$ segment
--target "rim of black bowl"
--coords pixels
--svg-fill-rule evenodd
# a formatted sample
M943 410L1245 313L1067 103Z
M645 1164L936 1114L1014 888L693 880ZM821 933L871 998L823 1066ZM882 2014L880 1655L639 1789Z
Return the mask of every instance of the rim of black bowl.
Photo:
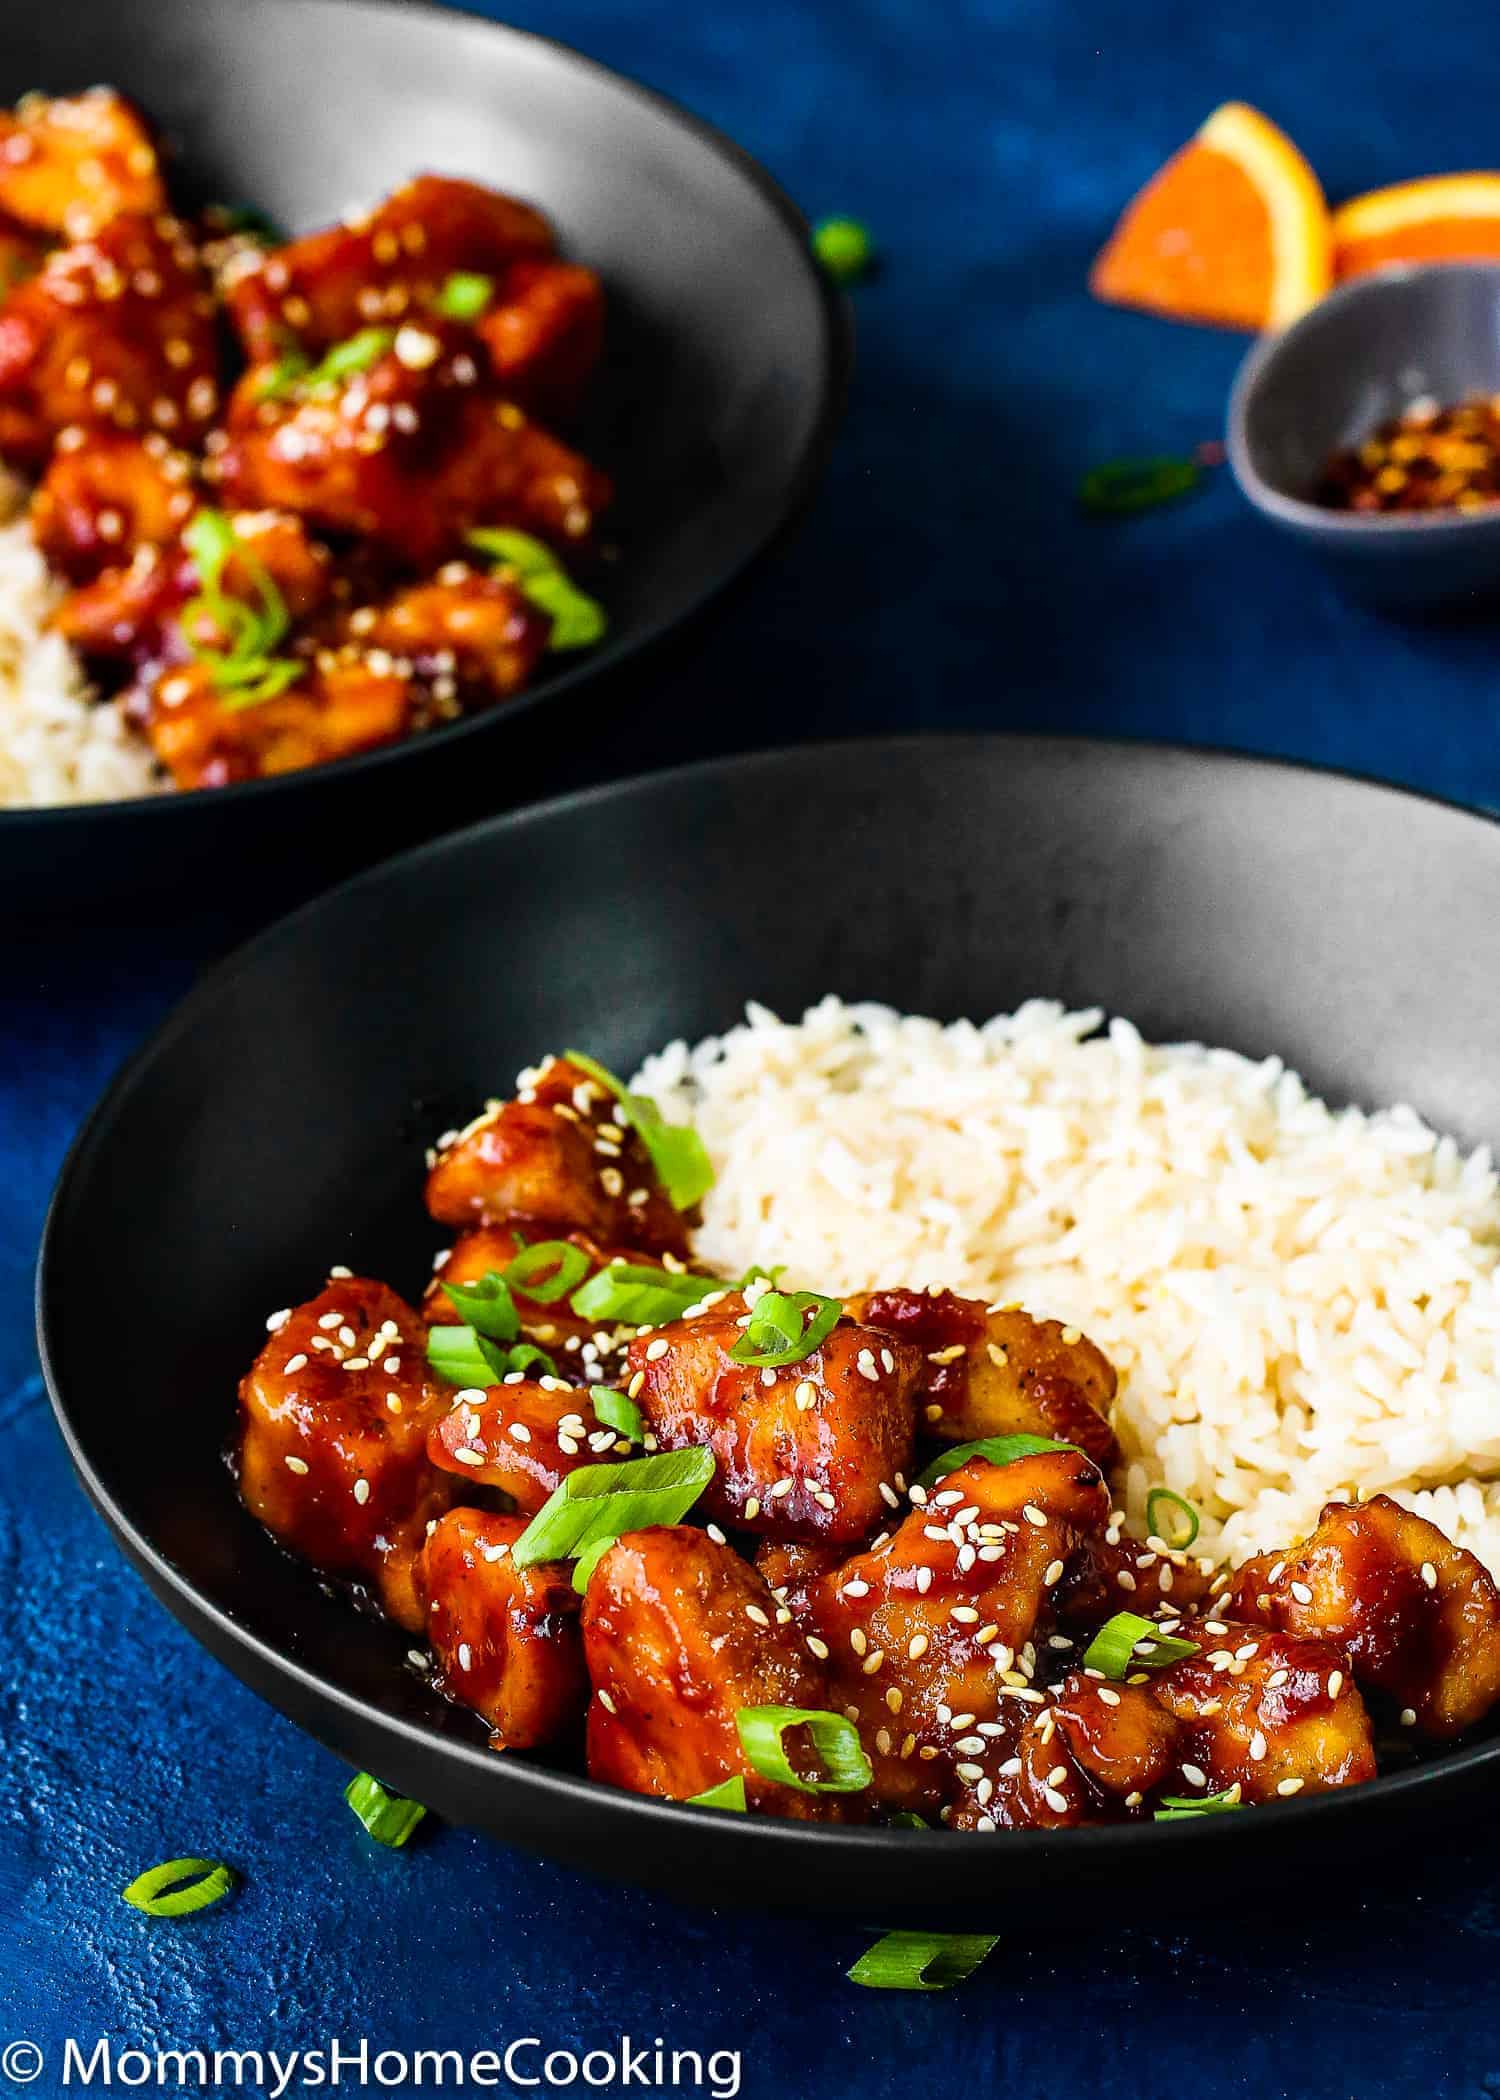
M817 410L805 448L776 511L755 543L673 614L660 617L625 639L605 641L572 665L517 693L497 710L482 711L372 750L289 773L233 783L220 787L113 798L105 802L0 809L0 826L38 828L83 822L105 811L161 812L199 805L204 798L237 803L284 792L309 782L349 778L400 762L410 751L476 734L559 697L644 655L674 632L687 627L767 556L796 522L816 491L844 410L853 364L853 319L848 298L818 262L811 245L812 224L766 167L720 128L662 92L548 34L503 23L443 0L340 0L352 21L360 14L432 15L476 34L542 47L624 92L691 134L733 166L770 208L792 238L816 294L819 321Z
M1384 294L1418 278L1441 274L1474 276L1492 281L1500 305L1500 262L1454 260L1387 265L1339 284L1286 329L1257 341L1242 361L1231 389L1227 435L1230 466L1244 494L1261 511L1291 525L1315 526L1321 534L1356 538L1415 536L1428 531L1495 527L1500 510L1493 506L1484 509L1389 512L1344 512L1285 492L1266 480L1253 463L1246 429L1250 399L1285 348L1303 334L1312 333L1330 313Z
M242 944L208 971L122 1066L75 1136L62 1164L44 1222L34 1286L38 1354L52 1410L82 1484L129 1556L213 1627L223 1645L253 1655L266 1671L333 1705L354 1724L377 1727L414 1753L455 1763L490 1784L581 1807L608 1796L614 1807L670 1837L686 1817L732 1842L800 1850L813 1843L827 1854L880 1846L911 1860L916 1845L929 1860L968 1840L968 1833L817 1824L763 1816L745 1817L607 1786L581 1773L556 1770L524 1759L499 1760L482 1744L439 1733L419 1721L379 1712L241 1625L167 1558L114 1501L75 1433L49 1348L56 1236L72 1180L104 1123L161 1050L196 1019L247 956L275 943L325 906L477 836L588 812L606 800L626 798L662 780L715 779L777 765L795 753L799 763L834 757L852 748L895 756L916 743L1034 745L1112 752L1124 758L1153 753L1198 765L1313 775L1438 808L1494 831L1500 817L1443 796L1332 765L1162 739L1095 738L1042 732L922 732L779 747L669 767L568 793L487 819L405 851L337 885ZM1209 1815L1176 1823L1127 1823L1002 1833L1009 1853L1058 1863L1120 1848L1187 1847L1219 1853L1256 1840L1257 1816ZM1279 1825L1362 1814L1500 1764L1500 1738L1467 1744L1361 1785L1274 1803Z

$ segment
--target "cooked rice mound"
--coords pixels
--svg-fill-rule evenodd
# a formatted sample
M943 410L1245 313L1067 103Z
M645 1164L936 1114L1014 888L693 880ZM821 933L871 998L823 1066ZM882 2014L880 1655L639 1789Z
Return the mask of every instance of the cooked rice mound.
M789 1283L841 1293L882 1284L940 1284L1077 1323L1109 1353L1121 1376L1115 1423L1126 1456L1115 1489L1138 1524L1149 1488L1164 1483L1204 1513L1200 1547L1235 1559L1304 1534L1329 1496L1386 1491L1429 1517L1500 1573L1500 1203L1488 1149L1465 1156L1408 1108L1332 1110L1275 1057L1260 1063L1203 1045L1149 1046L1130 1023L1037 1000L982 1025L939 1023L828 998L793 1025L752 1004L745 1024L691 1049L679 1041L648 1061L637 1082L672 1118L695 1121L717 1169L697 1250L730 1274L754 1262L787 1264Z

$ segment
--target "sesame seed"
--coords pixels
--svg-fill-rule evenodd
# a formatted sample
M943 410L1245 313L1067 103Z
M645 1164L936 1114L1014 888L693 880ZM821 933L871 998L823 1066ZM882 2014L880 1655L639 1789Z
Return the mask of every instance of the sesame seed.
M862 1665L863 1673L867 1675L876 1674L883 1664L885 1659L885 1653L883 1649L876 1649L866 1656Z
M850 1645L855 1655L862 1656L866 1653L868 1645L867 1638L863 1630L859 1628L851 1630L850 1639Z
M669 1352L670 1344L665 1338L659 1337L648 1344L645 1353L646 1361L653 1362L658 1360Z
M1266 1736L1258 1729L1251 1737L1248 1747L1248 1754L1252 1761L1264 1761L1268 1748Z
M914 1661L920 1659L927 1651L929 1644L928 1635L919 1633L912 1638L908 1645L907 1653L909 1658Z
M460 1643L457 1652L457 1660L460 1669L465 1672L470 1671L472 1660L472 1653L468 1643Z
M706 1535L717 1545L725 1545L727 1542L725 1533L716 1524L710 1523L706 1528Z
M999 1632L998 1624L990 1624L981 1628L974 1637L977 1644L987 1646L997 1639ZM1009 1651L1000 1651L1004 1653Z
M298 1352L287 1359L283 1367L283 1375L292 1375L304 1368L309 1360L305 1352Z
M883 1481L879 1484L879 1491L887 1506L893 1509L899 1507L899 1497L892 1487L887 1483Z
M1061 1340L1065 1345L1074 1346L1082 1339L1081 1332L1076 1326L1065 1326L1061 1331Z
M818 1637L810 1635L806 1639L806 1645L810 1653L817 1659L821 1661L827 1661L830 1652L827 1644Z
M296 1475L303 1476L307 1474L309 1470L307 1463L299 1457L290 1454L285 1457L284 1463L287 1469Z
M483 1465L485 1461L483 1452L466 1447L456 1447L452 1454L456 1461L467 1466L476 1467Z
M1206 1776L1202 1769L1195 1765L1184 1763L1181 1768L1184 1779L1191 1785L1197 1787L1203 1787L1207 1785Z
M644 1385L645 1381L645 1372L638 1370L631 1379L627 1387L627 1395L631 1398L637 1398Z
M1033 1504L1028 1503L1023 1506L1023 1514L1029 1523L1039 1528L1045 1528L1048 1522L1046 1515Z
M980 1779L984 1776L982 1767L971 1762L961 1762L955 1766L956 1777L971 1783Z
M602 1688L596 1692L597 1699L606 1712L612 1715L616 1714L616 1708L610 1694Z
M746 1501L744 1507L744 1516L747 1521L752 1521L760 1515L761 1504L758 1497L752 1495Z
M1293 1776L1282 1779L1278 1782L1276 1790L1279 1796L1289 1797L1301 1791L1305 1782L1301 1777Z
M885 1693L885 1702L890 1712L894 1715L899 1714L903 1706L904 1696L900 1686L890 1686Z
M1070 1805L1065 1797L1054 1787L1045 1787L1042 1791L1046 1803L1056 1814L1066 1814Z
M1414 1709L1407 1707L1402 1709L1399 1718L1400 1725L1405 1728L1410 1728L1416 1725L1417 1716Z
M752 1623L765 1628L769 1628L771 1622L763 1608L756 1604L752 1603L745 1606L745 1615Z
M1065 1563L1059 1559L1050 1563L1043 1575L1043 1583L1045 1587L1050 1587L1060 1581L1064 1573Z
M1305 1605L1310 1605L1313 1600L1313 1594L1309 1586L1301 1582L1293 1582L1290 1587L1291 1596L1299 1603Z
M1327 1684L1328 1697L1335 1699L1338 1697L1344 1682L1344 1676L1341 1671L1335 1670L1330 1674Z
M1422 1564L1420 1572L1422 1581L1431 1590L1436 1590L1438 1583L1438 1575L1434 1564L1429 1561Z

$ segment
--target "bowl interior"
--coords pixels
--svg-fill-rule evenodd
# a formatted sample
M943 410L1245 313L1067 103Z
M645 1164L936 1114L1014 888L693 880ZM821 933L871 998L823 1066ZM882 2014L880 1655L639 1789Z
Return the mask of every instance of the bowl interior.
M1500 392L1500 266L1453 265L1395 269L1350 283L1257 353L1242 386L1239 421L1244 460L1267 490L1280 497L1308 501L1329 452L1360 440L1377 425L1427 396L1445 405L1477 394Z
M812 748L693 769L508 817L401 858L289 919L212 976L118 1083L74 1150L49 1221L39 1298L44 1355L61 1420L90 1488L170 1606L242 1674L335 1746L451 1813L581 1863L757 1900L772 1852L817 1846L828 1869L807 1902L893 1904L888 1838L700 1815L690 1850L678 1812L482 1752L475 1722L436 1701L405 1663L406 1637L352 1611L272 1546L240 1509L222 1456L234 1424L234 1390L273 1309L306 1296L340 1260L417 1294L443 1237L422 1212L423 1145L548 1048L577 1042L626 1073L648 1047L730 1026L752 996L794 1015L828 991L946 1017L990 1015L1035 994L1125 1012L1157 1039L1196 1037L1258 1055L1279 1052L1335 1100L1412 1103L1467 1143L1500 1137L1499 828L1446 807L1332 776L1205 754L996 737ZM1177 1833L1146 1828L983 1845L933 1839L900 1853L902 1899L992 1900L998 1888L1065 1886L1124 1841L1154 1859ZM1254 1824L1257 1862L1307 1825L1296 1804ZM1407 1783L1390 1780L1306 1809L1320 1827L1365 1814L1361 1799Z

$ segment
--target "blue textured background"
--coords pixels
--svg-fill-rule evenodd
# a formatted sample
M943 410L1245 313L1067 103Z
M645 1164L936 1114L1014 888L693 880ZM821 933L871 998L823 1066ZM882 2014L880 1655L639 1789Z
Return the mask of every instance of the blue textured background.
M1500 630L1391 627L1346 606L1245 511L1223 473L1196 502L1119 527L1087 525L1069 502L1080 469L1119 452L1181 448L1217 433L1240 341L1094 308L1081 289L1088 259L1123 199L1219 98L1259 101L1306 146L1334 196L1409 173L1500 162L1500 115L1489 13L1473 0L1430 0L1417 17L1394 0L1262 0L1244 10L1185 0L967 0L737 0L702 8L533 0L510 13L682 98L762 156L811 214L848 209L876 229L887 266L858 296L861 357L848 423L822 499L802 536L674 673L633 755L889 725L1038 726L1176 736L1332 760L1480 801L1500 804ZM29 1275L47 1188L76 1122L125 1052L262 904L249 886L190 923L107 938L7 936L0 1035L0 1775L0 2041L111 2034L120 2045L312 2045L327 2037L470 2048L527 2032L582 2048L619 2034L746 2051L746 2093L809 2100L1016 2089L1070 2095L1482 2096L1500 2091L1500 1849L1480 1830L1461 1895L1413 1899L1400 1857L1376 1857L1343 1885L1291 1887L1278 1923L1220 1922L1193 1936L1135 1916L1128 1886L1108 1936L1032 1947L1019 1917L983 1978L947 1999L880 1996L846 1987L841 1972L868 1936L855 1929L710 1916L601 1887L448 1829L395 1856L369 1847L339 1801L344 1772L197 1652L126 1571L74 1486L39 1390L30 1335ZM234 1903L179 1927L140 1920L114 1894L144 1864L194 1849L230 1858L245 1876Z

